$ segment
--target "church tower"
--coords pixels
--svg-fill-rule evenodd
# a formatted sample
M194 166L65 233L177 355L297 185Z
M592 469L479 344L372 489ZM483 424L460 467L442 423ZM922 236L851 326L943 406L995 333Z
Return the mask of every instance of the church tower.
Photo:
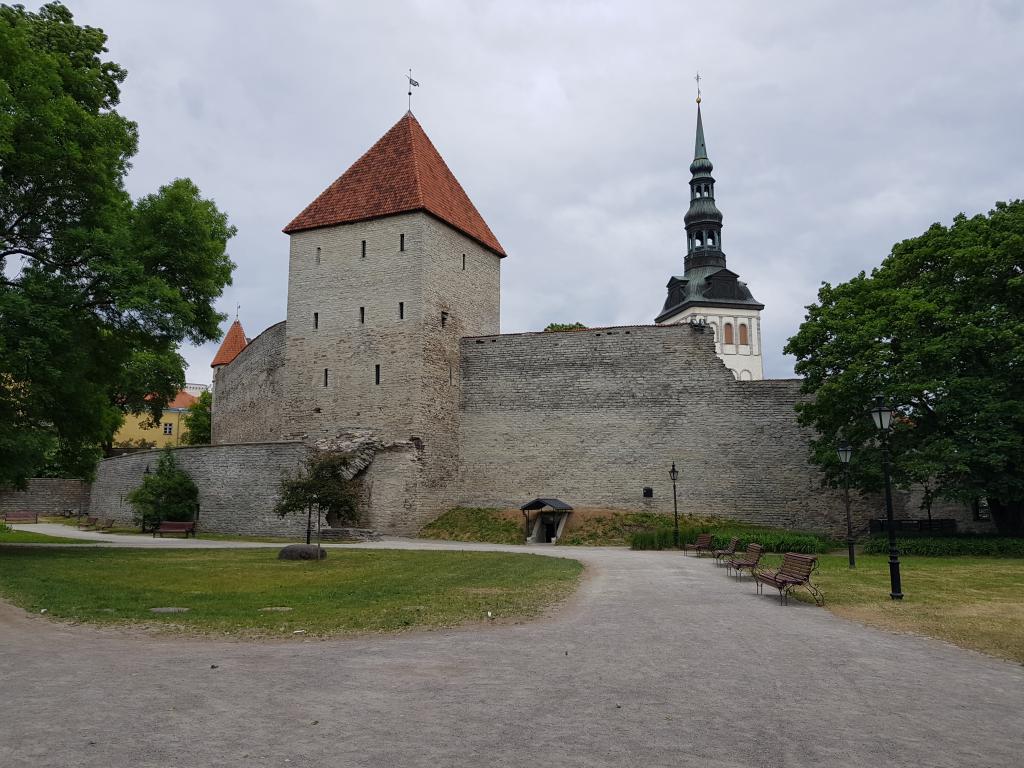
M754 299L746 285L726 265L726 257L722 247L722 214L715 203L715 180L712 175L713 165L707 154L699 94L694 158L690 166L690 205L684 219L687 236L687 245L683 276L672 276L667 285L668 295L661 313L654 321L658 324L675 324L687 322L704 322L713 329L717 354L739 380L758 380L763 378L760 317L761 304Z

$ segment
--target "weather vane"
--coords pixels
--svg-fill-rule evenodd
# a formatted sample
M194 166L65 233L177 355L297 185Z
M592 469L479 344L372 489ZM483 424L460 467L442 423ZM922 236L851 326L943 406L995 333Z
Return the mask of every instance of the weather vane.
M408 83L408 108L411 113L411 106L412 88L420 86L419 82L412 78L412 71L410 67L407 77Z
M236 305L236 318L234 319L238 320L240 311L240 303Z
M698 70L695 78L697 85L697 96L696 100L697 104L701 104L701 93L700 86L701 76Z

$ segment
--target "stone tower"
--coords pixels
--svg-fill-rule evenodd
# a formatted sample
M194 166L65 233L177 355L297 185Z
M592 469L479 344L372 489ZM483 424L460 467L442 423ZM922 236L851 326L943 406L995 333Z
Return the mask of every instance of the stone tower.
M667 285L668 295L661 313L654 321L659 324L674 324L686 322L704 322L711 326L715 335L716 352L739 380L758 380L763 378L760 315L763 306L753 298L745 283L739 280L737 274L727 269L725 253L722 249L722 214L715 204L715 180L712 176L713 166L707 155L699 97L694 158L690 166L691 178L690 182L691 196L690 205L684 219L687 236L687 250L684 262L684 275L671 277Z
M422 520L452 505L458 460L459 338L499 333L500 266L504 250L411 112L407 112L383 137L283 229L290 237L286 357L285 438L311 441L357 430L368 430L383 443L401 442L414 447L402 471L391 474L405 486L397 496L408 500L386 527L399 528L397 517Z

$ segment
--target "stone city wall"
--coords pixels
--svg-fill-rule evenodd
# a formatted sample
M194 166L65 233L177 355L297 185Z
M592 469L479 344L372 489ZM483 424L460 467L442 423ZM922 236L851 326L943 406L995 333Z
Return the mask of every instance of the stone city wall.
M286 323L282 321L268 328L248 344L229 365L217 368L214 378L212 417L212 443L217 444L282 440L285 389L284 372L286 341Z
M300 442L273 442L207 446L180 447L173 450L177 465L192 477L199 489L200 512L199 527L202 531L251 535L299 535L305 531L305 516L295 515L281 518L272 511L278 497L278 484L283 473L297 470L308 452ZM132 453L103 460L99 465L89 507L91 515L131 524L132 509L125 496L142 482L146 468L155 471L159 457L159 450Z
M10 512L30 512L39 515L58 515L67 509L84 510L89 505L89 485L82 480L50 478L31 478L25 491L7 490L0 490L0 516Z
M461 345L462 386L460 436L461 457L458 493L461 505L515 507L536 496L553 496L577 506L673 513L670 465L674 460L680 473L677 490L681 514L712 515L786 528L845 534L845 512L841 494L820 487L820 473L807 462L808 433L797 424L793 407L800 399L799 380L737 381L714 352L713 334L684 325L623 327L572 332L523 334L463 339ZM855 527L866 531L868 518L881 514L876 500L854 499ZM645 485L654 488L654 499L642 499Z

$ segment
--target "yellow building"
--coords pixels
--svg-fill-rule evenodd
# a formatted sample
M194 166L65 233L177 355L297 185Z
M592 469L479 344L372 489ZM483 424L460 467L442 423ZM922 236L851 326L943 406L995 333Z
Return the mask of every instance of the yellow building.
M150 425L146 415L138 414L128 414L113 440L114 447L124 447L127 442L133 447L141 441L154 444L159 448L169 445L174 446L180 443L185 424L183 417L187 412L189 407L197 398L187 390L200 391L205 388L198 385L187 385L164 410L159 425Z

